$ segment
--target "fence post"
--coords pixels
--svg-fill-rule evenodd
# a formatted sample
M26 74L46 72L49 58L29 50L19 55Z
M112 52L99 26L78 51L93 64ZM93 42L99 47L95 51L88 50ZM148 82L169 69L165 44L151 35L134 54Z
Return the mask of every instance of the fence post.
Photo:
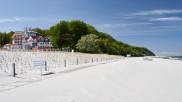
M13 75L15 78L16 74L15 67L15 63L13 63Z
M77 59L77 66L78 64L78 57Z
M41 76L42 74L42 68L40 68Z
M47 61L45 61L45 71L47 71Z
M66 67L66 60L64 60L64 67Z
M87 63L87 59L85 57L85 65Z

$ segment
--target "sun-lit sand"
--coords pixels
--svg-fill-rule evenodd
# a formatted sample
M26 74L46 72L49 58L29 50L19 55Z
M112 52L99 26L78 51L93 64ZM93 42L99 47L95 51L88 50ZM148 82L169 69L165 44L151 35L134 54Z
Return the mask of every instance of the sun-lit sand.
M108 63L104 63L93 66L87 68L74 71L59 73L55 76L50 77L42 80L24 85L10 90L0 92L0 100L4 102L11 102L16 100L18 102L181 102L182 100L182 70L181 65L182 67L182 61L168 60L167 59L151 58L154 60L144 60L144 58L127 58L116 61Z
M102 54L86 54L82 53L62 52L59 51L55 52L49 51L37 52L17 51L0 51L0 91L4 91L8 90L27 84L45 79L57 75L57 73L66 73L76 70L83 69L83 68L95 65L102 63L105 63L123 58L122 56L117 56ZM47 62L46 67L44 62L43 65L35 67L33 63L35 61L41 61L39 60L43 60ZM13 78L13 63L15 63L16 77L17 78ZM48 75L40 76L41 72L43 74L50 74ZM47 68L46 72L45 68Z

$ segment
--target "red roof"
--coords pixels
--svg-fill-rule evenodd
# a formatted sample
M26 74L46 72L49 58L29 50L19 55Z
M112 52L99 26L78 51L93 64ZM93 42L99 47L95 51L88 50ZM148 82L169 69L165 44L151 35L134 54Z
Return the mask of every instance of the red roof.
M25 37L25 40L28 40L29 38L30 37Z
M24 36L23 32L22 34L14 34L13 33L12 38L13 40L14 36Z

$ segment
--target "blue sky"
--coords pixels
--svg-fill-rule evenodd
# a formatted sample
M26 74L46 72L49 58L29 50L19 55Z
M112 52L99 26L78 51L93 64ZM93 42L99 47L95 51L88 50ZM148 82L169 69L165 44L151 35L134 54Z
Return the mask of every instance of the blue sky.
M152 51L157 55L182 55L182 5L182 0L1 0L0 13L0 31L5 32L23 30L26 26L34 28L37 27L44 29L48 29L49 28L57 23L62 20L81 20L85 22L94 26L98 30L109 34L116 39L127 43L131 45L140 46L146 47Z

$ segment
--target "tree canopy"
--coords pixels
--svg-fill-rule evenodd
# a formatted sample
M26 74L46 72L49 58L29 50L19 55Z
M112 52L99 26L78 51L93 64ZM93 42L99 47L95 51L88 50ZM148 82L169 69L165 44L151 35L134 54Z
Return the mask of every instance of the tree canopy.
M12 31L8 33L3 32L5 33L0 32L0 48L1 48L6 44L12 43L12 39L11 39L13 34L15 33Z
M67 47L77 50L81 52L88 53L102 53L109 54L120 55L127 56L125 55L130 54L133 56L143 56L148 55L154 56L155 54L146 48L133 46L127 44L120 41L115 40L114 38L109 35L109 34L97 31L94 27L82 21L78 20L75 20L71 21L62 21L57 24L53 26L49 29L50 34L52 37L52 42L55 47L60 47L58 48Z
M44 30L40 28L34 28L33 30L40 33L43 36L51 36L52 41L51 39L52 45L56 48L68 48L76 50L80 52L89 53L100 53L109 54L120 55L127 56L125 55L130 54L133 56L154 56L155 54L146 48L129 45L120 41L115 40L115 39L108 34L106 33L97 31L97 29L91 25L87 24L84 22L79 20L65 21L63 20L46 30ZM11 37L14 32L9 32L11 33L0 33L0 43L2 47L4 44L11 43Z
M99 44L100 46L100 40L99 40L97 35L93 34L89 34L89 35L82 36L80 40L78 42L76 46L76 47L78 50L79 51L89 53L101 53L101 50Z

